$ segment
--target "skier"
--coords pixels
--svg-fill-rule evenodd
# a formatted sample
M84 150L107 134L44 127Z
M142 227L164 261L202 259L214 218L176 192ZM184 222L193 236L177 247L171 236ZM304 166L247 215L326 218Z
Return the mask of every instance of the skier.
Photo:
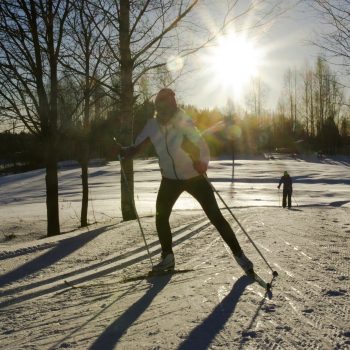
M283 197L282 204L283 208L285 208L287 203L287 198L288 200L288 206L289 210L291 207L291 203L292 191L293 191L292 186L292 179L286 170L285 172L284 170L284 174L281 178L279 182L278 189L280 189L280 187L283 183Z
M156 115L146 123L145 127L137 137L133 146L127 147L122 147L118 143L116 151L123 157L131 157L142 150L147 144L152 143L158 156L162 177L156 201L156 227L162 251L159 263L153 267L153 272L159 272L174 269L175 265L175 260L172 248L172 237L169 220L172 209L179 196L185 191L192 195L200 204L211 222L219 232L221 236L230 248L236 261L247 274L253 272L253 263L245 256L233 231L219 209L213 190L206 176L209 159L209 150L207 145L199 132L193 124L191 119L177 105L174 92L168 88L163 88L158 93L155 100Z

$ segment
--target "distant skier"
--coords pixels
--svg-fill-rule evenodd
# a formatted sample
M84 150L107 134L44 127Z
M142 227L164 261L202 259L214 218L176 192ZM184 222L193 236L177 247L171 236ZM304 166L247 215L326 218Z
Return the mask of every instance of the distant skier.
M222 214L219 208L212 188L205 175L208 165L210 155L208 147L203 138L184 111L178 108L174 93L171 89L165 88L160 90L155 99L156 116L148 121L142 131L137 137L134 145L130 147L122 147L118 145L121 157L132 157L137 153L147 144L152 143L158 155L162 178L156 201L156 227L162 251L160 261L153 268L153 272L172 270L175 266L175 260L172 248L172 236L169 221L173 206L181 193L185 191L192 195L200 204L211 222L216 228L231 250L236 261L247 274L253 270L253 264L244 254L231 227Z
M279 182L278 189L280 189L280 187L283 183L283 197L282 204L283 208L285 208L287 204L287 198L288 200L288 207L290 210L291 206L291 200L293 188L292 187L292 179L286 170L285 172L284 170L284 174L281 178Z

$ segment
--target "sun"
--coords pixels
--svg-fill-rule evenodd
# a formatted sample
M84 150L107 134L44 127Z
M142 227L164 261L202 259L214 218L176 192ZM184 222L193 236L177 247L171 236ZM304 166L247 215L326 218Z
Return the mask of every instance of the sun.
M259 69L262 63L263 57L262 50L257 48L257 47L253 41L242 35L241 36L234 33L219 38L216 45L210 49L205 58L207 68L214 83L225 89L230 89L233 94L237 97L241 96L246 86L251 80L251 79L259 74Z

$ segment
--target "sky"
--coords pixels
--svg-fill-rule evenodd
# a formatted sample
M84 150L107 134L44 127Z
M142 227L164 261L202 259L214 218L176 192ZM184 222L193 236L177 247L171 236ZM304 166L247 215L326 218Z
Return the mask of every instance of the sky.
M304 1L290 8L287 12L275 19L267 30L249 34L244 39L254 44L255 49L261 53L260 60L255 76L260 76L261 80L267 88L265 102L267 110L275 108L283 86L284 73L290 68L299 70L306 64L312 66L320 53L320 49L311 43L317 36L325 28L316 12ZM240 104L245 103L244 92L250 84L246 81L240 93L235 92L235 87L225 82L219 81L222 77L217 77L217 71L208 68L216 62L203 61L203 50L198 57L192 58L199 69L185 76L177 85L179 92L178 97L181 102L194 105L203 108L221 107L226 105L229 98ZM232 77L231 82L240 74L240 70L229 72ZM235 54L233 53L232 58L235 62ZM238 65L243 65L239 60ZM224 64L226 62L218 62Z
M284 75L288 69L299 69L307 64L312 66L320 53L320 49L310 43L326 28L321 24L319 15L308 4L313 1L286 0L281 2L282 6L289 6L289 10L276 18L267 26L256 32L243 33L238 39L242 39L253 46L255 51L251 52L249 47L246 47L246 57L237 58L235 49L229 51L227 46L216 51L212 49L202 50L196 55L188 59L186 65L191 67L190 72L183 75L180 80L176 82L174 88L180 103L193 105L202 108L225 108L229 99L233 100L236 104L245 106L245 93L249 87L250 76L244 80L244 72L241 68L253 57L254 62L254 53L258 53L257 63L253 69L255 77L259 76L266 87L264 109L275 110L284 85ZM215 1L203 0L206 14L202 17L207 21L209 30L215 30L215 25L219 24L223 14L217 10L220 3L226 3L225 0ZM241 0L237 3L244 7L249 1ZM231 57L234 63L229 65ZM250 17L246 16L248 22ZM240 79L245 81L240 83Z

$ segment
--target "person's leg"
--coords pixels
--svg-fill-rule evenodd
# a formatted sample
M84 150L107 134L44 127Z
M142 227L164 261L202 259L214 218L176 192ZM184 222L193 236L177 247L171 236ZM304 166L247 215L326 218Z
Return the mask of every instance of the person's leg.
M285 190L283 190L283 197L282 204L283 208L285 208L287 203L287 191Z
M235 256L239 256L242 255L242 251L238 241L231 227L227 221L222 214L219 208L212 188L204 177L198 177L194 179L187 180L185 190L193 196L200 204L211 222L216 228Z
M288 208L291 208L292 192L293 191L289 191L288 194Z
M180 181L174 180L165 179L163 178L161 182L157 197L156 206L156 226L159 240L161 245L163 258L166 254L172 253L172 238L170 226L169 221L170 216L173 206L180 195L183 191L182 186Z

